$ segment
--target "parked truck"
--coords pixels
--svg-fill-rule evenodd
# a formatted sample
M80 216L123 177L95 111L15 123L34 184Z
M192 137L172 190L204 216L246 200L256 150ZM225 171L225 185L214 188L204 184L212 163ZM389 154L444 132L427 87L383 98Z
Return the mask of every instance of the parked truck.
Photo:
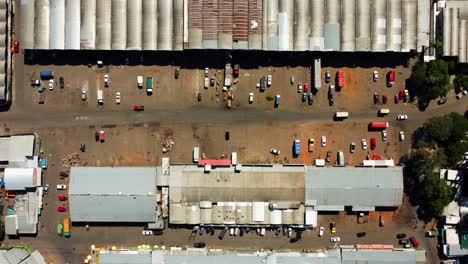
M387 128L389 125L389 123L387 122L373 122L369 123L369 129L373 129L374 130L378 129L382 129L382 130Z
M53 79L54 75L53 71L41 71L40 74L40 78L44 80L46 80Z
M321 59L317 58L319 59L314 59L314 89L318 91L321 87Z
M343 87L344 89L344 72L342 71L338 71L337 74L337 82L338 88L342 89Z
M335 116L336 116L337 119L343 119L348 117L349 115L349 113L347 112L336 112Z
M393 71L389 71L387 75L387 85L388 87L392 87L394 85L395 79L395 72Z
M98 104L103 104L103 90L97 90L97 96Z
M146 90L147 94L152 94L153 92L153 78L151 75L150 77L146 77Z
M204 80L204 88L207 89L208 89L210 82L209 78L207 77L205 77Z
M231 86L232 70L230 62L229 64L228 62L225 66L225 75L224 86L229 87Z
M300 140L296 139L295 141L294 139L294 155L298 156L299 154L300 156Z
M63 223L63 231L64 237L70 237L71 233L70 235L70 219L68 218L64 218Z
M143 88L143 76L137 76L137 82L138 88Z

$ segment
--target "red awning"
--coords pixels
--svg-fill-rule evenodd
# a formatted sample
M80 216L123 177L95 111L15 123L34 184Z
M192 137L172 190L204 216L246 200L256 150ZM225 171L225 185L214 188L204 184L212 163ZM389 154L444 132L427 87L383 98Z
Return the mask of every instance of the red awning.
M218 160L199 160L198 163L199 166L209 165L214 166L231 166L231 160L227 159L220 159Z

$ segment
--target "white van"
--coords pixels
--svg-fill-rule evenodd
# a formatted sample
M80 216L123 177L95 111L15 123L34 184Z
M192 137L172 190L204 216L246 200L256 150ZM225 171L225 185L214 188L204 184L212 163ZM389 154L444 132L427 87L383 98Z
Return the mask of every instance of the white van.
M379 112L380 115L386 115L390 113L390 110L388 109L380 109Z
M349 115L349 113L347 112L336 112L336 117L339 118L347 118Z
M237 152L232 152L231 157L231 161L232 165L237 165Z

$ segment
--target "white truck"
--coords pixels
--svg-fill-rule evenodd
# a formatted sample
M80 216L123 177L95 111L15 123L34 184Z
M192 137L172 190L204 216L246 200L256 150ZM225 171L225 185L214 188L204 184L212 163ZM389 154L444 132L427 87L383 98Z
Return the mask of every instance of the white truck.
M193 161L196 163L198 163L199 159L199 155L200 155L199 151L199 147L194 147L193 152Z
M317 91L318 90L321 88L321 61L318 57L318 59L314 59L314 87Z
M97 90L97 96L98 104L103 104L103 91L101 90Z
M232 70L231 64L229 63L228 62L225 66L225 77L224 86L229 87L231 86Z
M137 82L138 88L141 88L139 89L143 88L143 76L138 76L137 78Z

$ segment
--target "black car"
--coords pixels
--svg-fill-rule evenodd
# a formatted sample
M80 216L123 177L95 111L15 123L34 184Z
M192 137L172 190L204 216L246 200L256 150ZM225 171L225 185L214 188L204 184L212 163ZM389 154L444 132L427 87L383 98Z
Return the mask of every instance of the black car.
M362 237L366 236L366 232L359 232L356 234L358 238L361 237Z
M396 235L397 239L399 239L406 238L406 234L402 233L400 233Z
M374 104L377 104L379 100L378 95L378 93L376 92L374 92L373 97Z
M305 102L307 98L307 93L303 93L302 98L302 102Z
M383 95L382 98L382 103L385 104L386 104L388 99L387 96L388 95Z
M59 80L60 88L63 89L64 87L64 77L60 77Z
M225 140L228 141L229 141L230 137L230 133L231 132L227 131L225 133Z
M194 247L197 248L203 248L207 245L203 242L196 242L195 244L194 242Z
M215 78L213 77L211 77L210 82L210 86L214 86L215 84Z
M221 240L222 240L227 232L228 231L228 227L225 227L221 232L219 236L217 237Z
M309 102L308 100L309 105L312 105L313 101L313 94L311 93L308 94L308 98Z
M95 141L99 141L99 133L97 130L95 133Z
M333 106L334 102L334 98L333 95L329 95L329 106Z
M85 144L80 144L80 150L81 152L85 152L86 148Z
M178 79L179 77L180 69L178 66L175 70L175 79Z

